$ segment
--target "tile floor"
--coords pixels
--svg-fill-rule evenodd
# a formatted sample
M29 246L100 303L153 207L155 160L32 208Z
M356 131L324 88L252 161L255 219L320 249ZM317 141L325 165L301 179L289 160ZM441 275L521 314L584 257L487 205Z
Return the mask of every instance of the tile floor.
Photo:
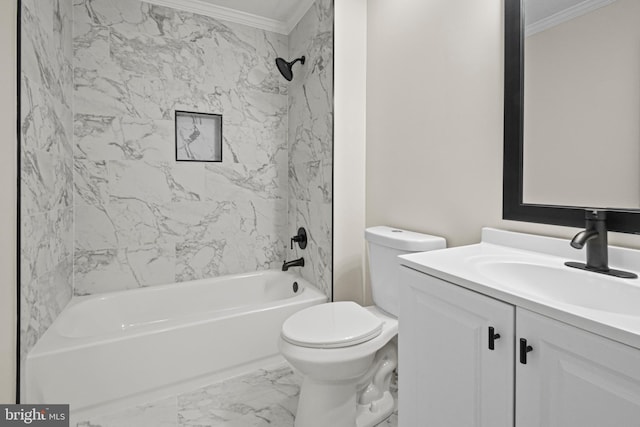
M74 427L234 427L260 427L264 426L289 427L293 426L301 378L290 369L287 364L268 370L262 369L190 392L144 405L134 407L112 414L74 423ZM382 427L397 427L397 411L378 426ZM397 389L394 385L392 392L396 393Z

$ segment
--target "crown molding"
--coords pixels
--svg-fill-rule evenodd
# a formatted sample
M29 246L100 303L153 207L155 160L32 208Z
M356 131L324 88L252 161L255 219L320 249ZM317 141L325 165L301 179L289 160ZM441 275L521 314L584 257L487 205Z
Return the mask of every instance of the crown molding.
M300 0L296 3L298 3L298 7L294 11L290 18L286 21L285 26L288 35L291 32L311 7L315 0Z
M233 22L272 32L288 35L291 30L297 24L297 20L292 27L290 21L284 22L216 5L200 0L143 0L144 2L157 5L207 16L222 20ZM305 12L313 1L311 0ZM298 20L302 17L301 15Z
M575 18L593 11L600 8L609 5L617 0L586 0L582 2L566 9L530 24L525 27L525 38L543 31Z

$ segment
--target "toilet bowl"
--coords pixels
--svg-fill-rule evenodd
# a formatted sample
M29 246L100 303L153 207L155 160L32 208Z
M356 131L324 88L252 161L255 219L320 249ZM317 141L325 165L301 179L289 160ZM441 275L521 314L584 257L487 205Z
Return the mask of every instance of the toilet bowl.
M285 321L279 343L280 352L303 377L295 423L295 427L319 427L323 426L350 427L364 427L373 426L390 415L394 409L394 402L389 390L389 383L397 362L396 338L398 327L398 320L374 306L364 308L352 302L338 302L314 306L315 310L302 310ZM300 333L306 325L311 329L303 340ZM337 326L347 324L344 332Z
M399 267L397 255L445 248L446 242L443 238L384 226L368 228L364 233L369 245L369 255L374 306L363 307L353 302L335 302L313 306L295 313L284 322L278 345L282 355L303 377L294 427L372 427L381 422L393 412L395 403L390 391L390 380L397 365L398 297L396 274Z

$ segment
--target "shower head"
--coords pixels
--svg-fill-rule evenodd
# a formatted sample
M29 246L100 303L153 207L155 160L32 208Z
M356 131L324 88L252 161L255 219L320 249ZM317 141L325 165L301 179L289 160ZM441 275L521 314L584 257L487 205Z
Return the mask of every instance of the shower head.
M278 57L276 60L276 64L279 70L282 75L287 81L291 81L293 77L292 67L295 63L299 61L303 64L305 63L305 56L296 59L290 62L288 62L282 58Z

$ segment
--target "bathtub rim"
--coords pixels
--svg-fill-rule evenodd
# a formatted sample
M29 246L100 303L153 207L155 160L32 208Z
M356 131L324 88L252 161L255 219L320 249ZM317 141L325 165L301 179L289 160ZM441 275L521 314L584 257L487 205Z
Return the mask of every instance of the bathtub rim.
M298 304L302 301L311 301L328 302L328 297L315 286L305 279L293 273L271 269L254 272L234 274L209 278L144 287L131 290L124 290L88 295L74 296L64 308L59 315L27 354L26 360L65 352L92 346L111 343L151 334L159 334L172 330L177 330L203 324L211 321L227 319L240 316L246 313L260 312L281 307L287 307ZM190 285L195 286L209 283L214 287L216 282L222 282L231 278L238 279L253 277L262 275L274 275L286 276L302 284L303 291L293 296L287 298L245 305L224 310L216 310L200 312L195 314L171 318L161 323L156 322L148 324L126 331L115 331L102 334L74 337L62 335L57 328L68 310L84 302L99 299L116 298L120 296L136 294L153 291L160 292L165 289L174 289Z

